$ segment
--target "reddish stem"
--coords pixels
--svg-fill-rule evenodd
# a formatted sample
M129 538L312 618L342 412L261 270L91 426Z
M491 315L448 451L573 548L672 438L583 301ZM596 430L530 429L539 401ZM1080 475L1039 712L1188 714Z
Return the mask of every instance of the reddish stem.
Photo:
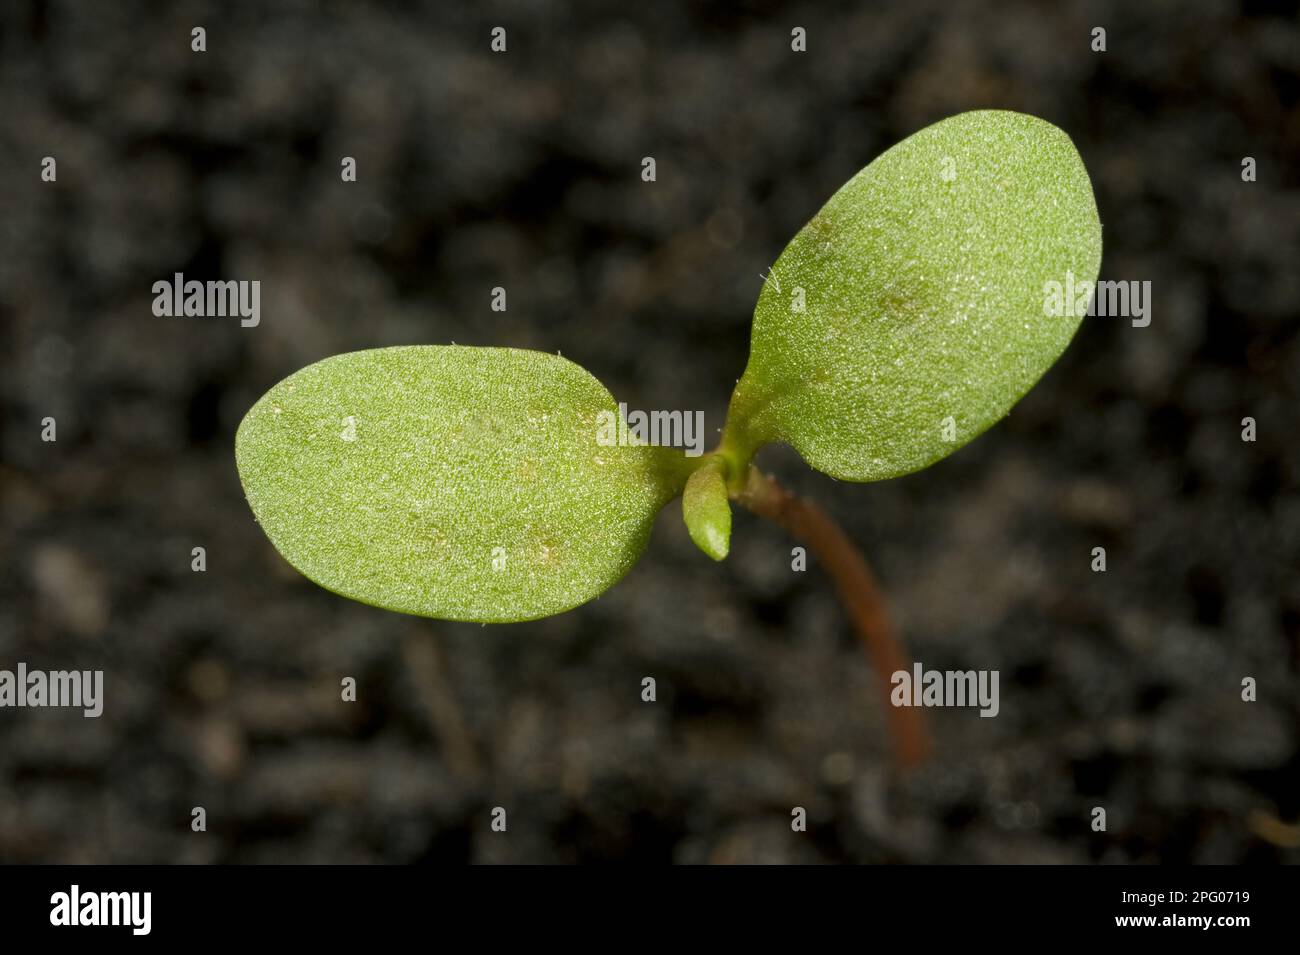
M750 466L745 485L735 499L751 511L781 526L810 549L831 574L839 596L878 676L893 735L897 762L904 767L916 766L926 758L929 748L929 738L921 711L913 707L896 707L889 704L892 674L900 670L911 672L911 667L889 615L887 604L862 554L839 526L816 505L788 491L773 478Z

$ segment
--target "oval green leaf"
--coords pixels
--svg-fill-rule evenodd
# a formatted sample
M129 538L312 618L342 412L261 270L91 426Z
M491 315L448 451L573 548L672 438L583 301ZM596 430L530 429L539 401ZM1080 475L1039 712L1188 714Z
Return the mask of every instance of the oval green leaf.
M689 476L683 494L683 517L693 542L706 554L716 561L724 560L728 554L731 529L731 514L725 477L725 461L721 456L712 455Z
M246 414L235 439L238 471L253 512L276 549L303 575L331 591L374 606L443 619L483 622L523 621L562 612L595 597L619 580L642 554L656 513L686 482L681 452L649 446L610 446L618 409L609 392L584 369L556 355L527 350L415 345L345 353L310 365L277 384Z
M1079 325L1087 297L1051 315L1049 285L1091 291L1101 257L1101 228L1087 171L1067 134L1043 120L1009 111L966 112L928 127L889 149L842 187L788 245L772 269L756 306L749 363L733 397L723 445L730 458L747 459L761 444L781 440L794 446L814 468L841 479L864 482L915 472L952 452L1004 417L1061 354Z

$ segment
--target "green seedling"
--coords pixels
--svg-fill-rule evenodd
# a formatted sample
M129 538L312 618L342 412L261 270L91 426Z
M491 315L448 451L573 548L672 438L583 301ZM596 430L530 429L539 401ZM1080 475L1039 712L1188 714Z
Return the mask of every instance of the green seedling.
M333 592L377 607L442 619L494 623L535 619L572 609L611 588L640 557L659 509L680 495L690 537L711 559L729 553L732 501L776 521L806 541L830 571L883 676L905 666L864 562L847 538L821 511L785 491L751 464L758 449L776 441L792 445L815 470L855 483L896 477L928 467L1002 419L1064 351L1083 312L1049 316L1044 309L1045 282L1095 283L1101 254L1101 228L1087 172L1067 134L1043 120L1012 112L979 110L941 121L896 144L847 182L791 241L769 272L755 309L749 363L734 390L720 444L710 453L690 458L679 449L599 439L620 412L611 394L588 371L556 355L519 349L442 346L395 347L340 354L303 368L270 389L245 416L236 438L237 467L252 510L276 549L305 576Z

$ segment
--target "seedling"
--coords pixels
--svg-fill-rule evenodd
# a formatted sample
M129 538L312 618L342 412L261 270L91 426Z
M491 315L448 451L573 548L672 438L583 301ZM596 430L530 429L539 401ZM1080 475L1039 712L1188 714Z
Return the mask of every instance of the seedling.
M236 437L237 465L251 508L276 549L305 576L335 593L378 607L443 619L492 623L531 620L572 609L611 588L639 559L659 509L679 495L689 536L709 557L721 561L730 549L732 501L773 520L803 540L829 570L883 680L906 664L865 561L841 530L819 509L787 492L750 462L766 443L788 442L816 471L856 483L896 477L925 468L961 447L1005 416L1060 355L1078 327L1083 311L1045 314L1045 282L1095 282L1101 253L1101 228L1087 172L1068 135L1043 120L1009 111L967 112L925 128L888 150L845 184L789 243L767 275L755 311L748 365L733 394L719 447L693 458L675 448L597 440L619 408L598 379L559 355L518 349L447 346L391 347L337 355L308 366L273 386L246 415ZM913 710L892 710L903 759L918 759L925 741Z

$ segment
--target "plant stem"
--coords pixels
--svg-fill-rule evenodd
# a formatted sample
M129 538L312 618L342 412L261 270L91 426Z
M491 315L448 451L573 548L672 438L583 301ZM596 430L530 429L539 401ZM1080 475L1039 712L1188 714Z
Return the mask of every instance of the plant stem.
M917 765L925 759L929 749L929 739L921 711L912 707L896 707L889 704L892 674L900 670L911 671L901 642L892 624L886 602L862 554L839 526L816 505L788 491L774 479L751 465L736 500L754 513L779 525L808 547L830 572L841 600L879 678L893 735L897 762L904 767Z

